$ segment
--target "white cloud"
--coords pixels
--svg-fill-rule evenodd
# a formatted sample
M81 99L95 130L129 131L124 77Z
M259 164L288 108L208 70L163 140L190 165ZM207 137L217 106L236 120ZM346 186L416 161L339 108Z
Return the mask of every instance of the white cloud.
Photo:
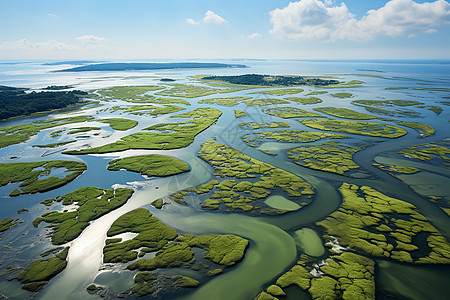
M250 39L257 39L262 37L263 36L259 33L253 33L248 36Z
M57 15L52 13L49 13L48 16L54 18L59 18L61 17Z
M58 41L52 40L40 42L36 42L34 43L26 39L20 39L20 40L4 42L0 44L0 49L9 50L25 50L30 49L53 50L75 50L78 48L72 45L68 45Z
M450 5L447 1L441 0L433 2L417 3L412 0L391 0L383 7L377 10L369 10L363 18L358 21L343 2L338 6L330 6L332 1L306 0L290 3L287 7L270 11L273 27L269 32L278 37L288 39L319 39L328 40L345 39L358 41L374 39L378 36L385 36L394 37L403 35L412 36L422 33L431 33L436 32L435 27L450 23Z
M197 25L201 23L205 23L205 24L209 23L216 24L223 24L228 22L227 20L211 11L207 11L205 14L205 15L202 20L198 21L194 21L196 20L190 18L186 19L186 22L192 25Z
M200 22L196 22L196 21L190 18L186 19L186 22L192 25L196 25L200 24Z
M92 35L85 35L74 38L78 41L79 41L84 44L97 44L102 42L105 41L105 38L99 37Z
M203 19L203 23L209 23L220 24L227 23L227 20L211 11L207 11Z

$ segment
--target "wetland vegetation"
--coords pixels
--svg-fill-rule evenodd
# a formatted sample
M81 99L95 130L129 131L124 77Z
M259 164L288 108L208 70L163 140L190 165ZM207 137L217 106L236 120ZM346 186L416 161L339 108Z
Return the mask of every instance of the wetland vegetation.
M202 99L204 100L199 100L198 103L205 103L221 105L226 106L234 106L239 104L239 101L247 100L252 98L253 97L243 96L237 96L235 97L230 97L214 98Z
M163 177L170 176L190 171L190 168L188 164L176 158L168 156L154 154L152 155L134 156L120 159L116 159L109 162L107 169L111 171L118 171L124 169L133 172L137 172L143 175L150 177L158 176L159 177Z
M305 98L299 97L287 97L284 99L292 102L299 103L305 105L322 103L323 102L322 99L321 99L317 97L303 97Z
M391 138L397 138L407 134L407 130L395 126L376 123L356 121L339 120L331 119L303 119L298 121L307 126L315 129L328 131L339 132L376 137Z
M71 117L56 119L50 119L43 121L37 121L33 123L8 126L4 127L0 127L0 148L2 148L15 144L21 143L26 141L37 134L42 130L70 124L79 123L93 120L94 118L90 116L79 116L75 117Z
M316 108L313 110L320 112L333 116L347 119L368 120L372 119L376 119L379 117L375 117L375 116L362 113L352 110L344 108L328 107L319 107L321 108Z
M88 226L90 221L94 220L125 204L132 195L134 190L125 188L115 189L103 189L95 187L86 187L53 199L47 199L42 203L49 206L56 202L60 202L64 206L75 206L74 208L61 212L56 210L44 214L33 221L33 225L37 227L43 222L50 224L49 226L52 230L51 237L52 243L56 245L61 245L71 241L78 237L84 229Z
M112 129L116 130L125 131L133 128L138 125L138 122L134 120L121 118L111 118L109 119L105 119L100 122L109 124Z
M214 168L215 178L205 184L170 195L170 199L184 204L189 199L201 202L202 208L210 210L219 210L268 214L284 214L287 210L273 209L263 202L273 191L279 188L290 199L298 204L300 208L310 203L314 194L314 190L312 186L301 178L288 172L252 158L228 146L211 141L203 144L198 156Z
M48 284L49 280L56 276L66 268L67 264L67 258L69 247L66 247L63 251L48 259L40 259L33 262L21 272L17 278L17 280L23 284L22 288L29 291L34 292L38 291Z
M242 140L248 144L249 146L256 147L269 140L273 140L278 142L291 143L306 143L318 141L318 140L328 138L337 139L348 138L347 136L338 134L317 132L310 131L294 130L276 130L278 131L273 131L257 133L250 133L243 136Z
M265 109L263 112L269 115L270 115L282 118L288 118L307 117L321 117L323 116L312 112L297 108L293 107L274 107L276 108Z
M188 118L188 121L175 123L163 123L154 125L144 129L151 132L140 132L129 135L122 138L118 141L113 143L98 147L79 150L66 151L65 153L74 155L83 154L108 153L112 152L123 151L130 149L174 149L186 147L193 142L195 136L213 124L223 114L218 110L211 108L199 108L189 112L171 117L180 118Z
M82 162L71 161L55 160L53 161L27 162L15 163L4 163L0 164L0 186L4 186L13 183L21 182L18 188L14 188L10 193L10 196L18 196L22 194L27 194L43 192L54 189L66 184L81 175L88 167ZM54 176L52 172L58 169L65 170L62 172L63 177Z
M211 262L210 264L200 263L202 271L211 275L216 275L222 272L223 268L232 266L242 259L248 246L248 241L240 237L233 235L206 234L202 235L180 234L160 221L147 210L143 208L139 208L123 215L114 222L107 233L109 238L105 243L103 260L107 263L131 263L125 267L130 270L137 270L144 273L137 273L135 281L136 285L132 289L132 293L138 296L144 296L159 292L165 293L171 289L171 285L160 286L155 283L162 279L155 273L149 273L158 269L183 267L194 270L198 270L199 263L196 262L196 255L191 248L198 248L203 250L203 258ZM193 279L179 275L175 279L176 287L196 287L201 283ZM138 234L131 239L124 241L120 238L113 237L128 232ZM147 259L142 257L151 252L155 252L154 257Z
M354 153L362 149L360 147L356 147L335 141L331 141L316 145L308 145L297 147L288 151L287 153L287 157L295 162L296 164L313 169L329 172L340 174L344 174L350 170L360 168L352 159Z

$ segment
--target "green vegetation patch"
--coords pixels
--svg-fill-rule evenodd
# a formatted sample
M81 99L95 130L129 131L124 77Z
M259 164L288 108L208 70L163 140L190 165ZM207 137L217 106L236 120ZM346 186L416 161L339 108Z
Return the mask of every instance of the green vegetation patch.
M230 266L241 260L248 245L248 241L242 238L231 235L222 235L210 234L197 236L193 235L186 235L178 236L177 232L160 221L147 210L143 208L139 208L123 215L115 221L107 233L108 237L112 237L118 234L129 232L138 233L138 235L132 239L125 241L110 239L108 240L104 249L104 262L120 262L125 263L133 260L149 252L158 251L153 259L141 259L128 266L128 269L134 270L135 269L151 271L157 268L172 267L178 267L187 262L192 261L194 254L190 247L197 247L205 250L204 255L205 258L215 263L226 266Z
M323 87L326 88L353 88L362 87L362 83L364 82L357 80L351 80L347 82L339 82L336 84L331 84Z
M442 113L443 109L441 107L437 106L431 106L427 109L433 112L437 115L440 115Z
M167 98L161 97L159 98L153 99L150 101L149 101L150 103L159 104L183 104L189 106L192 104L186 100L177 98Z
M110 98L115 99L126 101L133 101L146 102L154 98L153 96L146 94L147 92L160 90L164 88L157 86L116 86L110 88L102 89L97 92L102 95Z
M124 241L113 239L108 239L103 251L104 255L103 259L105 263L115 263L119 262L124 263L134 260L138 257L138 248L142 254L159 250L163 248L169 241L173 241L178 236L175 230L167 226L151 214L147 209L141 208L129 212L123 215L116 220L108 231L106 236L112 237L118 234L129 232L137 233L138 235L132 239Z
M55 160L55 161L26 162L20 163L4 163L0 164L0 186L4 186L12 183L21 182L20 187L21 191L16 190L12 196L16 196L20 194L28 194L42 192L57 188L64 185L73 180L83 173L88 168L83 162ZM52 169L57 169L59 168L64 168L67 175L61 178L54 176L40 179L41 177L51 175Z
M386 106L390 107L397 106L403 106L401 107L410 106L422 105L425 103L413 100L355 100L351 102L356 105L377 106Z
M318 300L325 299L375 299L374 261L363 256L349 252L344 253L327 258L324 264L318 264L319 262L303 253L295 266L278 278L275 284L271 285L266 291L261 293L256 299L279 299L274 297L282 296L286 294L282 289L295 285L306 291L311 295L312 299Z
M108 153L112 152L123 151L131 149L176 149L185 147L191 144L194 140L195 136L213 124L223 114L218 110L211 108L198 108L193 111L173 116L177 118L189 118L189 121L174 123L162 123L151 126L145 129L153 132L139 132L123 137L119 141L99 147L74 151L66 151L65 154L72 154L76 155L83 154Z
M243 103L249 106L263 106L281 104L287 104L290 102L282 99L270 98L265 98L263 99L259 99L249 100L243 101Z
M247 116L247 113L243 111L238 110L234 110L234 112L235 118L239 118L242 117Z
M145 175L149 177L165 177L173 175L179 174L190 171L190 168L188 164L176 158L169 156L155 154L151 155L147 155L137 156L113 160L108 164L107 169L111 171L117 171L124 169L128 171L140 173L141 175Z
M330 95L337 98L339 98L343 99L344 98L348 98L353 97L353 94L352 93L341 92L339 93L335 93Z
M240 123L239 126L241 128L250 130L254 130L262 128L273 128L284 127L286 128L291 126L288 123L284 122L273 122L269 124L270 123L261 123L251 122L247 122L245 123Z
M137 126L138 124L138 122L134 120L121 118L109 118L111 119L105 119L100 121L103 123L105 123L109 124L112 129L116 130L125 131L133 128Z
M17 221L14 219L10 218L6 218L1 221L0 222L0 232L3 232L17 225Z
M437 141L439 142L434 142L426 144L416 145L408 147L402 150L397 152L397 153L405 156L411 159L419 160L424 161L429 161L434 159L439 158L445 162L450 162L450 143L447 141Z
M415 129L416 130L420 133L420 137L426 137L431 136L435 134L435 130L432 126L425 124L413 122L398 121L396 122L399 126L400 125Z
M261 94L277 96L281 96L294 94L298 94L303 92L305 90L298 88L294 88L290 89L274 89L262 91L260 91L249 93L252 94Z
M175 84L171 84L168 89L156 93L156 95L175 97L192 98L200 97L215 94L228 93L238 91L241 89L237 88L223 88L223 89L207 87L203 86L195 85Z
M134 115L148 115L155 116L172 113L184 110L184 108L176 105L166 105L162 106L148 105L133 105L129 106L115 106L110 109L111 113L112 112L120 111L124 113L128 113Z
M63 205L70 206L75 206L75 208L70 210L66 210L62 212L56 211L52 211L44 214L33 221L33 224L36 228L42 222L50 223L50 228L54 230L51 234L52 238L52 243L56 245L60 245L73 240L78 237L84 229L88 226L90 221L94 220L125 204L133 193L133 189L109 189L105 190L97 187L85 187L75 191L53 199L46 200L46 204L52 201L62 202Z
M134 278L135 286L131 289L131 293L136 297L141 297L149 295L155 292L157 290L154 286L154 281L156 281L157 277L153 274L148 272L144 272L142 273L138 273Z
M203 257L217 264L227 266L232 266L243 258L245 251L248 246L248 241L237 236L231 235L224 235L208 234L196 236L185 234L180 240L186 243L191 247L197 247L205 250Z
M53 143L42 145L34 145L31 147L46 148L55 148L66 145L77 141L73 140L69 140L71 141L61 142Z
M314 108L314 110L320 112L331 115L337 117L348 119L367 120L374 119L378 119L378 117L359 112L349 109L344 108L328 107L321 107L319 108Z
M44 260L40 259L33 262L23 271L18 275L17 280L23 284L22 288L32 292L36 292L42 289L49 281L51 279L57 275L65 269L67 265L66 259L69 251L69 247L67 247L58 254L48 259Z
M199 286L200 282L196 280L189 277L178 275L171 278L171 279L175 281L174 283L176 287L181 288L194 288Z
M50 119L42 121L36 122L33 124L26 124L16 125L5 127L0 127L0 148L19 143L24 142L31 138L33 136L37 134L42 130L64 125L83 122L89 121L95 119L90 116L78 116L76 117L72 117L57 119Z
M306 119L302 120L297 120L307 126L315 129L328 131L339 132L377 137L392 138L398 138L408 133L405 129L389 125L368 122L356 121L341 120L321 119Z
M316 97L308 97L304 98L298 97L286 97L285 99L289 101L299 103L305 105L322 103L323 102L320 98Z
M314 193L313 187L302 179L288 172L254 159L230 147L212 141L208 141L203 144L198 156L212 166L215 172L215 179L204 184L193 188L181 191L170 196L170 198L179 203L185 203L183 199L191 194L197 196L201 194L202 208L212 210L222 209L226 211L253 212L257 212L267 214L282 214L288 212L283 210L278 210L270 208L263 200L269 196L275 188L279 188L284 191L291 200L297 202L301 199L302 203L297 203L301 208L311 202L311 198Z
M450 92L450 89L448 88L439 88L421 87L412 88L404 87L387 87L386 90L392 90L409 89L418 90L431 91L448 92Z
M263 112L269 115L276 116L282 118L287 118L308 117L322 117L322 115L321 115L301 109L293 107L279 107L275 108L265 109Z
M308 96L319 95L326 94L329 92L327 91L312 91L307 94L305 95Z
M198 101L198 103L202 104L204 103L215 104L225 106L234 106L239 104L239 101L247 100L252 98L253 97L236 96L234 97L229 97L215 98L203 99Z
M278 130L269 132L253 133L247 134L242 137L242 140L248 144L249 146L256 147L269 140L274 140L278 142L293 143L305 143L319 141L317 140L328 138L339 139L344 138L348 138L347 136L338 134L317 132L297 130Z
M408 167L395 165L387 165L383 164L373 163L373 165L385 171L387 171L391 173L391 174L395 176L396 173L403 174L414 174L419 172L420 170L416 168L412 167Z
M160 198L155 200L150 204L153 206L158 209L160 209L164 206L164 202L162 198Z
M410 109L400 108L396 108L393 110L389 110L383 109L376 107L366 106L368 107L364 107L366 111L376 114L396 118L401 117L417 118L421 117L421 113L414 111Z
M368 255L391 258L396 261L423 264L450 264L450 245L445 238L417 209L413 204L389 197L367 186L359 187L345 182L339 189L343 197L343 202L339 209L324 220L316 223L325 229L326 235L336 237L340 245L345 246ZM420 236L425 236L427 245L413 243Z
M87 132L91 131L100 130L102 129L98 127L79 127L77 128L71 128L68 134L75 134Z
M287 152L287 157L292 160L297 164L309 168L344 175L347 171L359 168L359 166L352 160L353 154L362 149L361 148L348 145L341 142L331 141L322 143L323 144L302 146L292 149Z
M250 74L243 74L245 75L225 76L207 76L200 78L203 80L207 80L222 81L234 84L256 86L288 86L305 85L322 86L326 86L340 83L336 80L321 79L316 77L290 76L276 76L272 75Z
M418 101L412 100L356 100L351 103L359 106L363 106L368 112L391 117L420 117L421 115L420 113L404 107L423 105L423 103ZM392 110L387 110L380 107L394 108Z

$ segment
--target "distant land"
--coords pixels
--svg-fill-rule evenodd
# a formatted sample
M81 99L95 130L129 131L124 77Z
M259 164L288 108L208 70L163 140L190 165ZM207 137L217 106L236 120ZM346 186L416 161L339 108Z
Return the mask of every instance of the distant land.
M55 65L83 65L88 64L101 63L105 61L101 61L83 60L74 60L72 61L67 61L49 62L41 64L43 65L47 65L51 66Z
M247 68L246 65L233 64L211 63L102 63L100 64L92 64L83 66L60 70L54 71L52 72L74 72L97 71L120 71L143 70L173 69L182 69L205 68Z
M256 74L243 74L245 75L223 76L208 76L201 78L204 80L222 81L227 82L233 84L248 85L269 86L288 86L303 85L324 86L335 85L339 84L339 80L326 80L318 78L312 78L300 76L280 76Z

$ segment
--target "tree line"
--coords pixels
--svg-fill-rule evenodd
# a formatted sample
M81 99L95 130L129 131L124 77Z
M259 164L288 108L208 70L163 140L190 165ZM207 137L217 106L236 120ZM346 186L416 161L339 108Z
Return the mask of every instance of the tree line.
M74 91L42 92L35 92L25 93L26 89L2 86L0 86L0 119L5 119L17 116L28 115L38 112L64 108L70 105L77 104L80 100L80 95L87 94L86 92L80 91Z

